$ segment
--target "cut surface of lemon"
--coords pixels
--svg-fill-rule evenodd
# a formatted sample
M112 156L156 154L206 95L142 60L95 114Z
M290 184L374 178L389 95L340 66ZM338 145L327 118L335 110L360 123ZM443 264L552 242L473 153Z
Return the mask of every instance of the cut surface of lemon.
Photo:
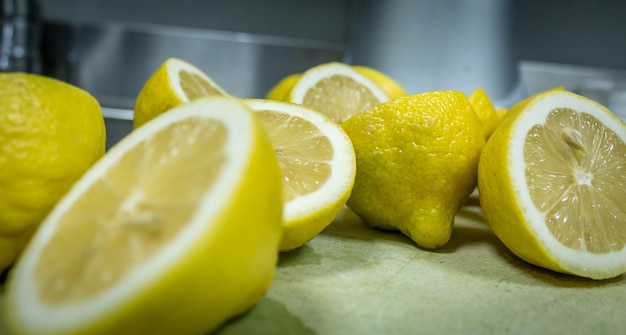
M323 113L335 122L340 123L357 113L389 100L387 94L374 82L348 65L340 62L332 62L312 67L303 73L290 92L289 101L311 107Z
M279 249L286 251L300 247L313 238L332 222L347 200L353 187L356 168L355 157L351 142L342 128L322 114L305 106L290 103L259 99L245 99L246 104L257 113L267 132L278 159L283 175L283 199L284 203L283 224L283 238Z
M203 96L228 96L229 94L210 77L206 73L196 66L188 62L178 58L167 58L146 82L140 91L136 99L135 106L133 124L135 128L139 127L148 121L168 110L185 102L188 102Z
M282 193L281 176L276 157L261 124L246 106L232 98L215 97L200 99L176 108L133 132L115 146L79 180L48 216L9 276L5 294L4 316L8 325L17 334L198 334L210 332L228 319L249 309L264 295L274 275L282 229Z
M564 90L551 90L527 99L512 108L500 127L492 135L481 155L478 174L481 206L490 225L496 234L511 251L530 263L557 271L595 279L611 278L626 272L626 173L626 125L607 108L589 99Z

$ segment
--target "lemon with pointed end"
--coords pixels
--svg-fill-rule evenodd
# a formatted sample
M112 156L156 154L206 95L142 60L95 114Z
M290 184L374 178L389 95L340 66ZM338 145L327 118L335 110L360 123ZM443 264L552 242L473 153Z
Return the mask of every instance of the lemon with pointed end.
M114 147L77 182L46 219L9 276L3 310L7 325L15 334L198 334L209 333L230 318L248 310L264 295L272 280L275 271L282 228L281 176L276 157L265 132L252 111L234 98L206 97L177 107L132 132Z
M551 90L531 97L513 107L504 122L494 133L488 142L480 159L479 172L480 201L488 223L501 241L515 254L528 262L552 270L597 279L611 278L626 272L626 209L624 202L626 195L626 125L607 108L589 99L564 90Z
M136 99L134 112L133 125L136 128L168 110L183 103L188 102L203 96L230 96L227 92L202 70L196 66L188 62L178 58L167 58L159 67L148 79L140 91Z
M450 238L455 215L461 205L465 202L476 186L476 172L479 156L485 142L480 122L464 93L453 91L436 91L397 98L355 115L342 124L352 141L356 155L357 169L354 188L347 203L348 207L370 225L377 228L399 230L423 248L438 248L447 243Z
M355 155L349 138L342 128L319 112L304 106L290 103L259 99L245 99L246 104L257 113L268 134L273 147L276 152L283 176L283 197L284 205L283 236L280 247L281 251L288 251L302 246L312 239L331 223L345 204L353 187L356 170Z
M377 84L348 65L340 62L332 62L315 66L305 71L290 92L288 101L311 107L321 112L337 123L341 123L353 115L378 104L389 100L388 96Z
M22 73L0 73L0 273L13 263L34 231L56 203L82 174L104 154L106 136L104 120L99 103L87 92L75 86L44 76Z

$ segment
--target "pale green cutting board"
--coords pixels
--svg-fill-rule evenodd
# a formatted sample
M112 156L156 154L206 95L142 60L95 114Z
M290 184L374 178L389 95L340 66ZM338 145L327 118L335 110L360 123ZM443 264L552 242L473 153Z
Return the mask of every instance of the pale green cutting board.
M532 266L515 257L500 243L489 229L478 207L467 206L458 214L452 239L445 247L436 251L422 250L401 234L371 229L345 209L331 226L302 248L282 255L274 281L267 295L248 313L228 323L216 333L221 335L246 334L463 334L622 334L626 328L626 279L623 275L613 280L595 281L559 274Z

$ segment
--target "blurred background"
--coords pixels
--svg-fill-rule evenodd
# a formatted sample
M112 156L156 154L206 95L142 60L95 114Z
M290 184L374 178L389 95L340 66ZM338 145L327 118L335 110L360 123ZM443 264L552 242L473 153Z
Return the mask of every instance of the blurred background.
M16 66L62 79L85 89L95 96L105 108L109 127L128 131L135 97L148 77L167 57L179 57L198 66L231 94L242 97L263 97L282 77L324 62L337 61L371 66L393 77L411 93L440 89L456 89L468 93L481 85L499 107L507 107L527 95L556 86L562 86L602 102L626 119L626 1L618 0L238 0L4 0L2 16L3 33L0 48L0 67Z

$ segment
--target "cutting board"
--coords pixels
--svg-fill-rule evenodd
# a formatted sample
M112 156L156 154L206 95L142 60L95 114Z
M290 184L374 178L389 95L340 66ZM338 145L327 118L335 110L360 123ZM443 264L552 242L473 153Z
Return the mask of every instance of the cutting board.
M626 277L597 281L556 273L530 265L511 254L489 229L475 199L457 214L452 238L447 245L436 251L421 249L400 233L382 231L370 228L353 213L345 208L328 228L303 247L281 255L274 281L266 295L252 310L228 323L217 331L218 335L255 334L474 334L620 334L626 330ZM5 333L0 324L0 334Z

